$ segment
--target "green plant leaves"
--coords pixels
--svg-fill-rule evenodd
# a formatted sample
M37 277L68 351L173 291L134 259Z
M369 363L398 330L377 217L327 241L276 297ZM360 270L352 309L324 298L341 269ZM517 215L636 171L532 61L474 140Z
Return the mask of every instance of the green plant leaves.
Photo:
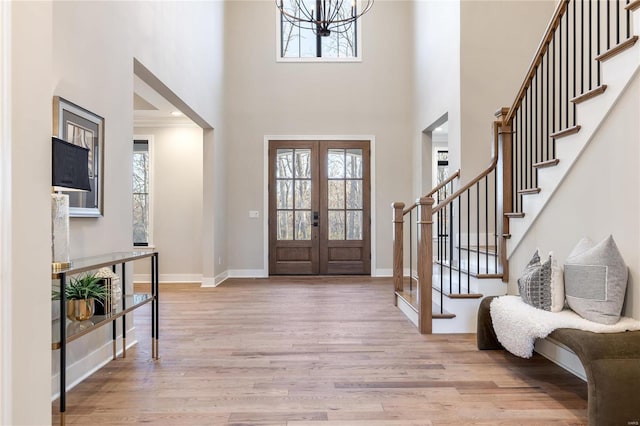
M102 278L98 277L94 274L85 274L78 277L72 277L65 286L65 298L68 300L74 300L94 298L99 303L103 305L105 300L108 295L108 288L102 282ZM52 300L60 300L60 291L58 287L58 290L52 290Z

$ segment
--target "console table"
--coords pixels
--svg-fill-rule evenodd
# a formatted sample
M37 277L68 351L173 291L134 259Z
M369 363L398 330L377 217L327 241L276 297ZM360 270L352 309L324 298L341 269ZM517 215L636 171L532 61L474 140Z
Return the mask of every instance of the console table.
M60 421L61 425L65 425L66 399L66 344L83 336L108 323L112 323L113 359L116 359L117 334L116 323L117 318L123 318L122 322L123 358L126 357L126 314L150 302L152 307L151 329L152 359L159 359L158 331L159 321L158 256L158 252L117 252L96 256L73 260L70 267L52 272L52 279L60 279L60 318L52 321L52 350L59 350L60 364L60 395L59 399ZM95 315L88 321L76 322L66 319L66 305L65 288L68 276L98 269L104 267L111 267L115 273L117 264L121 264L121 276L122 294L121 305L112 310L104 315ZM127 294L125 290L126 286L126 263L145 258L151 258L151 292Z

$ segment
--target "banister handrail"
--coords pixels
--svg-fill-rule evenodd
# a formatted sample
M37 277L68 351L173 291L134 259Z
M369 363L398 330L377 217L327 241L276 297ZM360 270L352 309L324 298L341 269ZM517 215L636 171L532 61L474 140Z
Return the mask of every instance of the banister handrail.
M433 207L432 212L434 215L447 205L451 203L470 188L494 170L498 163L498 128L504 122L500 121L494 121L494 145L493 150L494 154L490 164L486 169L473 179L437 205Z
M403 211L403 216L407 215L408 213L417 208L419 204L417 203L415 203Z
M442 182L425 195L425 197L430 197L434 194L436 193L455 178L461 177L460 176L460 169L457 169L455 172Z
M456 171L426 194L425 193L424 197L430 197L452 181L456 178L460 178L460 169L457 169ZM403 211L403 215L407 214L411 211L418 207L419 203L420 202L416 202L408 208Z
M536 51L536 53L531 63L527 73L514 102L511 107L504 121L505 123L509 123L513 117L526 93L536 72L537 67L541 62L544 55L546 54L547 48L554 35L555 31L560 24L560 21L567 9L568 4L570 0L560 0L557 6L552 19L549 23L542 39Z

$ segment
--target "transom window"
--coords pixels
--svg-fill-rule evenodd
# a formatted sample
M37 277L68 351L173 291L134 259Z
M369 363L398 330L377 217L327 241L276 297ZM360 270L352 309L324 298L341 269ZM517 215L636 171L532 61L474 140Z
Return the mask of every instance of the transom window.
M322 58L322 60L353 60L359 57L358 40L358 20L339 31L333 31L328 35L322 35L315 29L298 27L287 20L282 14L278 13L279 18L280 46L279 58L284 59L305 59ZM300 16L300 8L305 7L309 10L313 10L316 6L316 0L306 0L299 2L289 0L282 0L285 11L293 16ZM344 1L339 12L339 16L348 17L353 13L352 7L356 7L350 2Z

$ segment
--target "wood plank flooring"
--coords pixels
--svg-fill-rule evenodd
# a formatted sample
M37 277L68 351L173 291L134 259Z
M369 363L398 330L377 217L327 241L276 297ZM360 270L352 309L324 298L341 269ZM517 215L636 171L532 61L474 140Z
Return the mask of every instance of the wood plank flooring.
M120 425L144 423L156 425L270 425L309 426L348 425L586 425L587 384L538 355L525 361L502 351L477 351L474 335L421 335L394 305L391 280L362 277L335 278L231 279L218 288L202 289L195 285L161 285L160 361L150 361L149 305L135 312L139 344L127 353L127 358L110 362L67 394L67 424L90 425ZM52 424L59 424L56 400L52 405Z

